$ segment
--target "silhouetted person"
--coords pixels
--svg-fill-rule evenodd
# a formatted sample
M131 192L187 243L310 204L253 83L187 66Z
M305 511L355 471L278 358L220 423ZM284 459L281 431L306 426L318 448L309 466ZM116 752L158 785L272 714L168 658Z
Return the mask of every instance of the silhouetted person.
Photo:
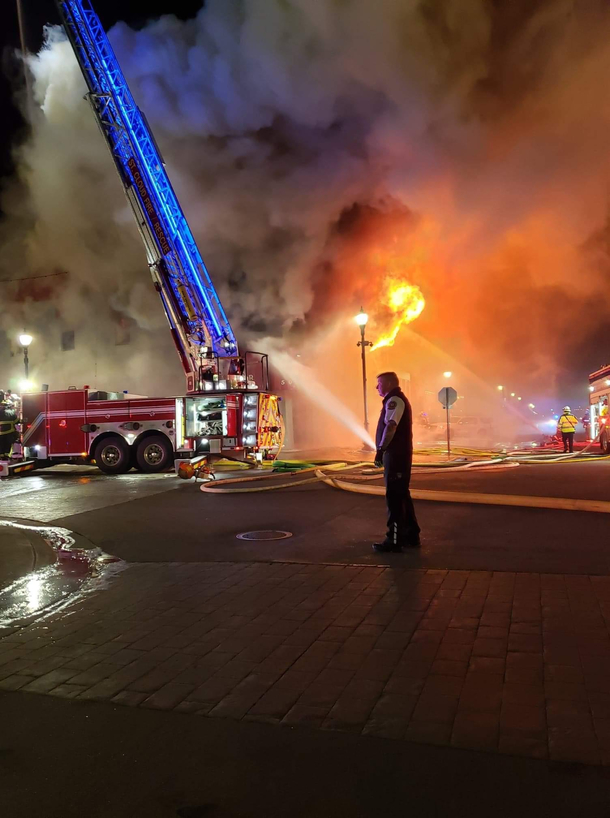
M409 488L413 453L412 430L412 411L409 401L400 389L398 377L395 372L384 372L377 377L377 391L384 400L376 432L376 451L375 466L383 466L386 489L386 501L388 513L387 524L387 533L384 541L373 545L374 550L382 552L400 551L405 547L418 547L420 543L420 528L417 521Z

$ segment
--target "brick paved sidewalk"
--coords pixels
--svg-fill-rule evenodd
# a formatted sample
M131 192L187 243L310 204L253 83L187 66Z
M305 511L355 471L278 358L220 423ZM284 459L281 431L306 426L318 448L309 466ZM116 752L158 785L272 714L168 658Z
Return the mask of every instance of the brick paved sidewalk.
M587 763L610 763L610 577L524 574L270 563L134 564L111 580L108 588L88 595L52 618L0 640L0 689L25 691L236 719L246 719L358 732L420 742Z

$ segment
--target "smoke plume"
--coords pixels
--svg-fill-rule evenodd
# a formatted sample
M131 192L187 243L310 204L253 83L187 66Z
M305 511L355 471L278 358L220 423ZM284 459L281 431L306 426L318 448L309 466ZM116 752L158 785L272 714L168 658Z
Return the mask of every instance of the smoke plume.
M569 387L604 362L610 313L607 211L610 105L606 89L610 68L610 10L601 0L460 0L210 0L194 19L183 23L169 14L137 31L119 22L109 35L138 104L145 112L163 152L172 181L237 334L252 342L270 336L295 349L325 343L339 325L350 334L349 354L356 357L355 330L345 323L363 304L371 315L370 336L386 330L389 318L379 300L385 276L398 274L421 289L428 305L413 327L421 337L493 383L512 379L521 389ZM70 47L59 29L50 27L43 50L29 61L34 82L36 110L29 139L15 149L19 173L4 193L0 279L4 308L0 321L8 344L25 324L37 334L38 377L87 380L94 360L98 377L112 377L117 388L164 392L182 387L179 368L147 270L143 250L109 156L83 96L86 89ZM75 330L77 342L70 365L61 349L61 330ZM15 377L20 359L3 355L0 380ZM132 334L131 346L116 340L125 325ZM8 279L50 276L19 284ZM418 345L400 355L423 354Z

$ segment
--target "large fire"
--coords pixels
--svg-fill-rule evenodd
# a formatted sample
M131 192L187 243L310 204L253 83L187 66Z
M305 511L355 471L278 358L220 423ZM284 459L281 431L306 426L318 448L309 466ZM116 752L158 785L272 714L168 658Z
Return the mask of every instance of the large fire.
M382 302L396 316L394 325L390 332L384 335L371 347L371 351L384 347L392 346L401 328L405 325L410 323L420 315L425 307L425 299L419 287L394 278L386 280Z

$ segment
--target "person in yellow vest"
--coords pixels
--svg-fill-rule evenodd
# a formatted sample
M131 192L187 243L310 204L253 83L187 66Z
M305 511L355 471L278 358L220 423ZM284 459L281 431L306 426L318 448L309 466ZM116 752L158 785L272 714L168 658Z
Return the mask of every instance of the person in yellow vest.
M605 398L602 405L600 413L600 417L607 417L609 409L608 404L608 400L609 399Z
M569 406L565 406L557 424L557 429L558 433L561 433L564 450L565 453L574 451L573 445L575 432L578 421L576 417L572 414Z

